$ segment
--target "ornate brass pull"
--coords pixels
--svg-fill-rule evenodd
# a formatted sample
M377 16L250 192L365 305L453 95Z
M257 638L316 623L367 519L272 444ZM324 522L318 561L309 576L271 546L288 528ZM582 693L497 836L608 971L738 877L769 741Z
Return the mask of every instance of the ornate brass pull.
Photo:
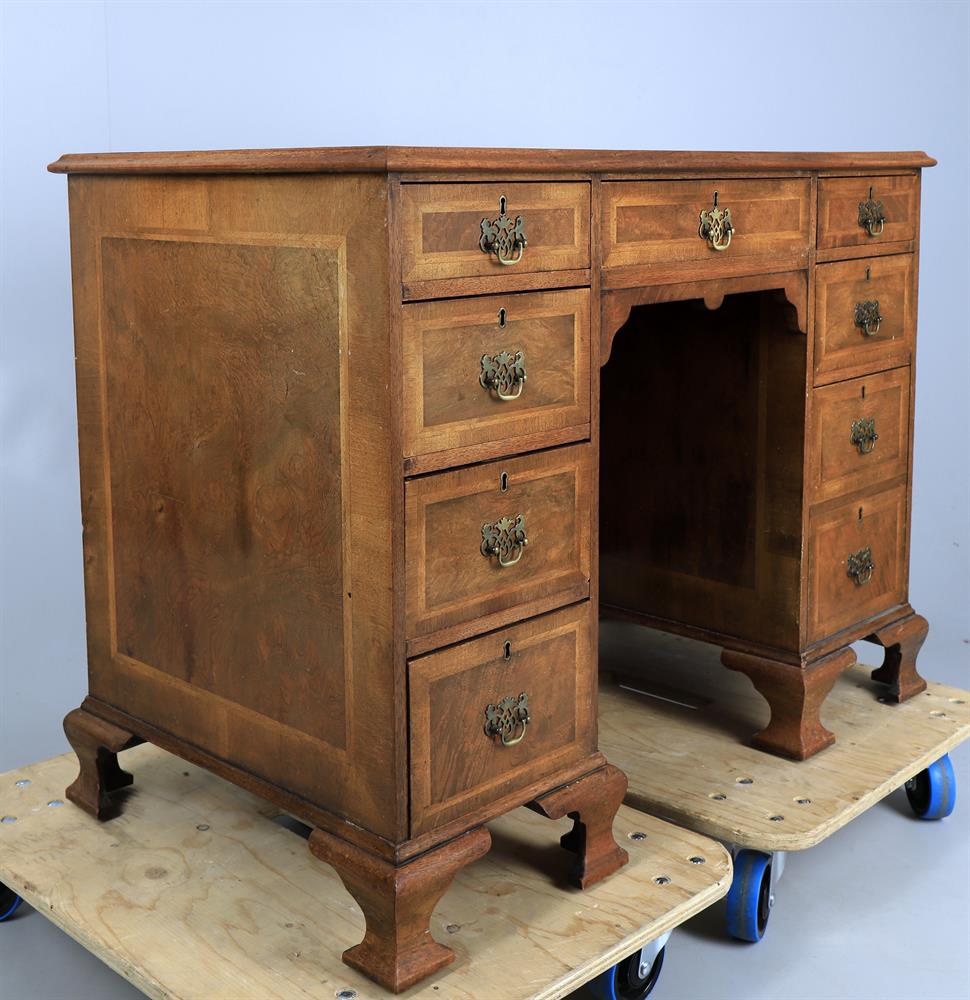
M865 229L870 237L880 236L883 232L886 219L885 210L882 202L873 200L872 195L872 187L870 187L868 199L858 205L859 212L858 219L859 225Z
M856 585L861 586L869 583L872 577L874 569L871 547L867 547L847 556L847 575L852 578Z
M482 539L480 550L485 558L497 557L499 565L504 568L515 565L521 558L528 541L523 514L518 514L515 519L505 516L495 523L486 523L482 525Z
M880 313L879 300L866 300L855 304L855 325L861 329L865 336L869 337L874 336L879 332L883 318Z
M500 215L494 222L483 217L481 224L480 248L483 253L495 255L499 263L506 266L517 264L522 258L527 242L524 230L524 222L521 215L517 216L514 221L506 215L506 199L504 195L500 199Z
M859 453L863 455L871 453L879 436L876 431L874 418L870 417L854 421L851 426L850 437L850 442L857 447Z
M514 746L524 738L530 719L527 694L523 691L517 698L513 696L506 697L496 705L490 704L486 706L484 732L489 738L499 737L503 746Z
M516 400L521 395L527 378L523 352L518 351L513 355L506 350L496 355L483 355L481 362L480 384L487 390L494 392L497 398L502 401Z
M707 241L712 249L716 251L725 251L730 245L734 229L731 219L730 209L719 209L718 204L718 192L714 191L713 206L710 211L704 210L700 212L700 224L698 233L701 238Z

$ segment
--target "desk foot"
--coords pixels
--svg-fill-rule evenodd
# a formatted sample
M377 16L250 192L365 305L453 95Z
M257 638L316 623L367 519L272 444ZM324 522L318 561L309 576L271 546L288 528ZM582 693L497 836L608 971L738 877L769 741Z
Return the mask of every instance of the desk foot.
M865 640L885 647L884 664L870 673L872 680L888 685L887 699L899 703L920 693L926 689L927 683L916 671L916 659L928 633L928 624L925 618L917 614L912 614L867 636Z
M563 848L577 855L571 875L571 881L579 888L586 889L622 867L629 860L627 852L616 843L613 834L613 821L626 793L627 780L622 771L611 765L605 766L528 804L531 809L553 820L557 820L567 816L574 821L573 828L560 839Z
M133 776L118 765L117 753L140 744L142 740L130 733L101 719L81 707L68 713L63 723L65 733L79 760L80 770L78 777L65 791L66 798L97 819L102 820L113 818L119 811L119 804L111 799L112 793L133 784Z
M820 708L840 674L855 663L856 657L851 648L845 648L802 667L732 650L723 650L721 657L723 665L746 674L760 694L767 700L771 709L771 718L768 726L752 738L753 745L774 754L796 760L805 760L833 743L836 737L820 723Z
M429 927L432 912L460 869L485 855L492 842L486 827L478 827L400 866L396 866L322 829L315 829L309 838L309 848L314 855L335 868L343 883L363 911L366 923L365 936L361 943L343 953L343 961L394 993L400 993L454 960L454 952L433 940Z

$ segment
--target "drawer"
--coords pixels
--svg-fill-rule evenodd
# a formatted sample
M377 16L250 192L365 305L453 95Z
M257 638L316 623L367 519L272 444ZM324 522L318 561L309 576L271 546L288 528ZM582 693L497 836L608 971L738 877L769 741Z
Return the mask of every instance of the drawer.
M514 792L595 750L595 661L590 603L585 602L409 662L409 703L412 837L420 834Z
M809 539L809 641L814 642L905 601L907 572L907 518L906 487L900 486L811 515Z
M402 282L425 280L589 268L590 187L586 182L561 183L405 184L401 190L403 239ZM497 233L500 255L483 249L490 239L484 228L493 236ZM524 234L526 242L524 249L516 244L516 230Z
M814 476L812 498L815 502L829 499L907 474L908 467L910 396L910 369L906 367L846 381L813 390L814 421L813 462Z
M866 371L878 371L910 362L915 339L916 317L916 270L913 254L896 255L816 265L815 365L815 383L830 381Z
M603 200L602 238L605 268L635 265L659 265L743 256L780 256L807 255L810 241L810 182L806 179L767 179L759 180L711 180L697 181L607 182L602 184ZM727 250L719 254L701 234L701 212L711 213L716 195L718 212L729 212L733 230ZM728 241L726 235L718 244Z
M514 438L574 427L576 439L588 435L590 415L589 289L577 289L408 304L403 309L405 456L409 457L493 442L490 457L511 451Z
M823 249L912 240L916 237L918 210L918 177L911 174L907 175L834 178L822 178L819 182L818 207L818 248Z
M520 618L529 615L528 602L545 601L545 608L588 596L590 556L590 508L593 486L593 457L590 445L583 444L423 477L406 482L406 631L409 639L523 606Z

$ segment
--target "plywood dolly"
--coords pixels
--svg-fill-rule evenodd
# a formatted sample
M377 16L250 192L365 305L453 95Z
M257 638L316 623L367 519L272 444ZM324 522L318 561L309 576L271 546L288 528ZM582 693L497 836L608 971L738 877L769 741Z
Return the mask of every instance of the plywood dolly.
M390 995L341 962L340 952L361 939L364 917L331 868L311 857L289 817L278 817L263 800L147 744L123 752L123 767L136 775L119 818L100 824L59 798L78 770L76 758L69 754L0 776L0 877L10 889L151 997L262 1000L339 997L343 1000L377 1000ZM656 959L670 930L725 895L731 882L731 854L717 842L622 806L613 829L632 857L624 869L583 893L563 885L561 849L549 840L548 820L522 808L489 825L493 850L459 874L432 917L432 933L456 950L456 962L402 995L423 1000L479 1000L500 996L508 1000L559 1000L593 980L618 985L618 1000L637 1000L647 994L624 992L642 968L655 982L662 960Z
M840 678L825 704L826 725L838 736L835 744L809 760L794 763L747 746L750 733L767 723L768 708L744 676L721 668L716 648L615 620L601 624L600 746L629 777L628 804L720 840L732 851L736 875L727 897L727 931L734 937L755 943L764 935L787 853L813 847L900 787L904 787L913 812L923 820L943 819L954 810L957 780L947 752L970 737L970 692L931 682L925 692L899 705L879 698L884 688L870 679L871 666L855 665Z

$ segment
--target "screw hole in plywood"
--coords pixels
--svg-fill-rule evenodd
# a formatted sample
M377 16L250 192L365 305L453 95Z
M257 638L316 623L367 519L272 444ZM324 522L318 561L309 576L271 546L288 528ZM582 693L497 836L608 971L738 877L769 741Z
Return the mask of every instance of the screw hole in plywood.
M946 718L946 714L943 711L935 710L929 713L931 717L938 718Z
M740 785L750 785L754 783L754 779L747 777L743 776L736 779L736 783Z
M781 822L784 820L784 816L780 814L776 814L769 817L770 822Z
M727 795L719 792L710 793L709 797L713 800L718 801L722 801L727 799Z
M647 839L647 833L640 831L632 831L628 836L630 840L637 841L642 841Z
M794 800L796 804L804 806L811 804L811 799L806 797L798 797Z
M663 875L654 878L653 880L655 884L660 885L668 885L671 881L670 877Z
M20 779L15 782L15 787L20 788L27 787L31 785L30 779Z

